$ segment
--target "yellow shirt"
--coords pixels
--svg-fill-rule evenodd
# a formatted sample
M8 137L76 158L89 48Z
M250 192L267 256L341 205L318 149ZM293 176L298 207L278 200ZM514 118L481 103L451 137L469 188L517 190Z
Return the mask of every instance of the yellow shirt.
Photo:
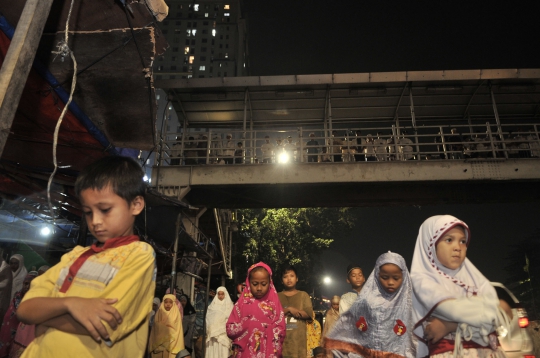
M32 281L31 288L22 301L37 297L60 297L109 298L118 298L118 302L113 305L121 315L123 320L115 332L105 323L110 335L111 347L102 342L98 343L89 336L66 333L50 327L44 334L37 338L26 348L22 357L75 357L79 358L90 357L142 357L145 351L148 334L148 317L151 310L155 287L155 255L151 246L143 242L134 242L127 245L105 250L90 256L80 269L66 293L61 293L60 289L71 265L81 254L90 248L78 246L63 256L60 262L45 273Z

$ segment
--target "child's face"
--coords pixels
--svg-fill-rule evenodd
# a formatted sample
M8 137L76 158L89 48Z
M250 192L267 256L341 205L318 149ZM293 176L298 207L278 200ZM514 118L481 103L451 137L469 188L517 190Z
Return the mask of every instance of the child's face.
M436 254L439 261L442 265L449 269L454 270L460 267L466 257L467 245L467 241L464 230L460 225L451 229L440 238L436 245Z
M84 212L88 227L93 236L101 243L103 243L112 238L131 235L133 234L133 225L135 220L135 216L139 214L144 207L144 199L140 196L137 197L130 203L114 193L110 185L100 190L90 188L82 190L80 194L80 199L83 211Z
M258 270L253 272L251 271L249 280L251 293L255 298L259 299L265 296L269 289L270 281L269 273L265 270Z
M218 294L217 295L219 300L222 301L223 301L225 297L225 293L222 291L218 291Z
M167 297L164 301L164 307L166 311L170 311L173 306L173 302L172 299L168 298Z
M298 279L294 271L290 270L284 273L282 277L282 281L285 288L289 289L293 289L295 288L298 281Z
M363 285L365 281L365 278L361 269L359 268L355 268L349 273L347 281L351 286L354 290L360 290Z
M403 279L403 275L401 269L397 265L389 263L381 266L380 269L378 279L381 285L386 292L391 294L397 292L402 284Z
M9 263L11 268L12 272L14 272L18 270L20 264L18 259L14 258L11 258Z
M339 302L331 302L331 306L334 310L339 312Z

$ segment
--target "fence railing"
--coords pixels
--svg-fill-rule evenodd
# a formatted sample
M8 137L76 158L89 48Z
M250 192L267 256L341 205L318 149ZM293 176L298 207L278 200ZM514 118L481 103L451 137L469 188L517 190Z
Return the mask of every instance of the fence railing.
M540 124L517 124L497 126L489 122L481 125L425 126L414 128L399 128L393 127L335 129L334 134L324 135L330 131L298 128L290 130L271 131L267 130L189 131L185 133L169 133L165 136L179 138L174 140L161 140L157 161L157 165L237 165L267 163L354 162L375 161L436 160L457 160L479 158L540 158L540 147L539 134Z

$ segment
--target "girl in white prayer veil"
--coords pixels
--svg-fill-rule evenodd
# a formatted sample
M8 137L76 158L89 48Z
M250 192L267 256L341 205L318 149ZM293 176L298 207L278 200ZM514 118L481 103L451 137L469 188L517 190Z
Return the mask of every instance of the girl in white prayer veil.
M335 357L394 358L415 358L415 352L412 333L412 286L405 260L398 254L389 252L381 255L377 260L375 267L365 284L357 299L348 311L342 314L334 327L325 340L325 348L330 349Z
M19 254L13 254L10 259L10 265L13 273L13 277L11 295L12 300L15 294L23 288L23 282L28 273L25 267L24 262L24 257Z
M206 318L206 332L207 336L206 343L206 358L220 358L229 356L229 350L231 345L231 341L228 337L226 331L226 324L234 305L225 287L219 287L214 298L208 308Z
M498 344L495 331L502 323L508 327L507 317L499 308L499 301L495 290L484 276L465 256L471 240L470 231L466 223L450 215L429 217L420 227L411 267L411 277L413 285L414 333L419 340L417 350L417 357L436 357L441 358L450 357L487 358L506 357Z

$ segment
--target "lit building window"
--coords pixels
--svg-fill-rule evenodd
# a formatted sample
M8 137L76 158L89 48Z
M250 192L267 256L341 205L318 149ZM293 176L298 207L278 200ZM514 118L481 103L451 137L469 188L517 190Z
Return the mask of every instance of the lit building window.
M216 37L214 36L216 36L216 31L214 28L212 31L212 36Z
M197 31L196 29L192 29L192 35L195 36Z
M225 18L226 17L230 16L230 13L224 13Z
M190 56L189 59L189 64L193 64L194 62L195 56Z
M228 4L224 5L224 9L227 10L231 9L230 8L230 5L226 5Z
M186 36L189 37L191 36L191 30L189 29L187 30L186 31Z
M199 71L205 71L205 66L200 66L199 69Z
M194 4L194 11L199 11L199 4Z
M184 52L185 54L189 54L190 49L189 46L186 46Z
M228 53L225 53L225 58L228 58Z
M205 13L204 17L206 18L210 15L208 13Z

